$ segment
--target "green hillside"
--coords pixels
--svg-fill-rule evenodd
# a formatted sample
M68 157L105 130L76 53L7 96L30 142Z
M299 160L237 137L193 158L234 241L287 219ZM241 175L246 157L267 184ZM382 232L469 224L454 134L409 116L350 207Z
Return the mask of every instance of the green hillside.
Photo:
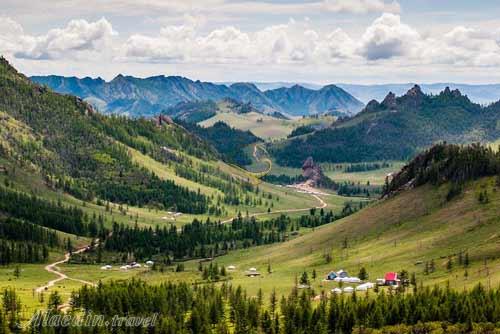
M269 151L280 165L297 166L309 156L313 157L315 161L336 163L349 162L363 162L387 160L405 160L412 157L418 152L440 141L455 143L488 142L496 140L500 137L498 122L500 118L499 103L484 107L473 103L457 90L453 91L447 89L437 95L424 95L419 87L415 86L403 96L397 97L391 93L380 103L376 101L370 102L363 111L354 117L338 121L330 127L299 138L293 138L270 146Z

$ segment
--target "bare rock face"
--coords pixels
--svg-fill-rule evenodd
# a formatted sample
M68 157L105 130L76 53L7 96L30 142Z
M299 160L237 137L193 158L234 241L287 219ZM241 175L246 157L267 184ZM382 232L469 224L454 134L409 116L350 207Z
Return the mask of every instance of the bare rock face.
M164 115L159 115L156 119L156 123L158 126L167 125L173 125L174 123L174 122L171 117Z
M382 103L383 106L388 109L392 110L397 109L397 103L395 94L391 92L389 92L389 93L385 98Z
M313 159L312 157L308 157L305 161L302 167L302 173L303 177L307 179L313 187L321 185L323 180L325 177L320 166L314 163Z

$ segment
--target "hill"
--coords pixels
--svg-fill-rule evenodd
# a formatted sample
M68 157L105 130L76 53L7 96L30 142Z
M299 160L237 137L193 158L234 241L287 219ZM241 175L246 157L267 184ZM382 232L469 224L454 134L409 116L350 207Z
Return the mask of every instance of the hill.
M192 123L183 123L184 127L190 131L214 146L216 150L222 154L226 162L232 163L242 166L251 164L251 160L244 150L244 148L251 144L258 142L260 140L249 131L244 131L232 128L223 122L217 122L209 127L202 127Z
M171 212L181 212L185 214L179 219L186 223L193 218L188 214L205 216L209 214L221 218L233 216L237 211L262 212L267 211L271 205L277 208L286 208L301 202L313 206L317 200L306 195L288 194L277 187L259 183L254 177L240 169L226 164L220 161L221 154L211 145L165 117L151 119L105 116L98 113L88 104L74 96L59 94L33 83L9 65L3 58L0 67L0 113L1 159L6 161L3 165L10 171L12 165L17 164L35 179L32 186L26 183L24 192L37 192L36 187L46 189L42 196L67 200L66 196L51 194L61 192L71 197L71 202L88 207L101 203L100 209L104 210L103 204L108 202L136 213L138 221L146 221L150 224L162 222L162 216L172 221ZM14 179L14 174L10 173L6 179Z
M463 191L450 199L449 194L454 184L445 178L439 178L441 182L434 184L432 179L423 180L417 173L412 180L420 180L409 187L354 214L334 223L319 227L307 234L283 244L259 247L251 250L242 250L223 257L218 262L227 265L234 265L242 271L253 266L260 270L270 265L273 271L256 280L239 273L234 274L233 284L242 285L255 294L260 287L266 292L275 290L285 293L294 285L294 279L306 270L311 278L313 268L319 277L310 282L315 290L329 290L337 285L333 282L324 282L323 278L332 270L344 269L356 277L362 266L366 269L372 282L386 272L406 270L410 273L415 273L417 281L429 286L447 281L455 288L471 287L478 282L494 287L500 283L500 237L498 233L500 226L500 208L497 204L500 200L500 153L477 147L460 148L453 146L438 146L423 154L404 169L402 173L425 160L430 163L421 169L432 175L462 175ZM425 270L432 262L434 269ZM444 173L434 174L433 170L440 170ZM460 151L458 158L453 156ZM486 158L478 161L478 157Z
M439 141L445 141L453 143L488 142L500 138L500 103L484 107L473 103L457 90L446 89L438 95L425 95L417 85L400 98L390 92L382 102L371 101L362 112L351 118L338 121L328 128L320 130L306 136L288 140L270 147L270 152L280 165L299 166L309 155L319 162L352 162L394 160L404 160L412 156L417 152Z
M55 76L32 76L32 80L40 84L45 85L59 93L76 95L92 104L102 112L135 116L150 116L159 114L163 110L175 106L180 103L211 100L218 101L227 98L231 98L243 103L250 103L262 112L272 112L276 111L296 115L307 115L327 112L333 110L349 113L357 112L362 108L363 104L338 87L332 85L325 87L319 91L302 88L307 94L307 98L303 95L296 95L296 89L269 91L263 92L252 83L234 83L229 86L207 82L193 81L187 78L176 76L156 76L142 79L120 74L108 82L101 79L67 77Z

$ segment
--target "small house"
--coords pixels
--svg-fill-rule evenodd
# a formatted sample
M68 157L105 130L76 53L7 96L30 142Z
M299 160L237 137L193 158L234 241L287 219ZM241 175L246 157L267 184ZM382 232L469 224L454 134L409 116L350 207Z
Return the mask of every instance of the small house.
M395 272L389 272L387 273L386 273L384 278L386 287L387 286L399 286L400 281L398 278L398 274Z
M330 280L331 281L335 280L336 277L337 279L337 273L333 271L332 271L327 275L326 280Z

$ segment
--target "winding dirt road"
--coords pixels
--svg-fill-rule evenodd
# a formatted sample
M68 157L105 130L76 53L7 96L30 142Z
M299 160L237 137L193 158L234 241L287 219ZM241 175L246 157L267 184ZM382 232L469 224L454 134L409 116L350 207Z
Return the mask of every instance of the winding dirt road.
M264 162L268 165L267 169L265 171L254 173L255 174L259 174L257 175L263 176L267 174L271 171L272 167L272 161L268 158L264 158L261 160L258 155L258 148L259 148L265 152L267 153L265 149L262 147L258 146L258 144L255 144L254 147L253 152L253 156L256 161L259 162L263 161Z
M277 213L286 213L303 212L308 211L312 208L303 208L299 209L287 209L277 210L269 212L264 212L249 214L249 217L256 217L274 214ZM319 205L315 207L315 208L319 209L327 207L327 203L317 195L315 194L311 194L311 196L318 200L319 204ZM232 222L236 217L232 217L232 218L225 220L220 223L225 224Z
M57 266L64 263L68 262L70 258L71 254L69 252L64 255L64 259L55 262L47 265L43 268L48 272L57 275L58 277L48 282L46 285L38 287L35 291L38 293L44 292L57 283L61 281L66 279L76 281L81 283L90 285L95 286L96 284L88 281L72 278L61 272ZM89 246L85 246L73 252L73 254L78 254L84 252Z

